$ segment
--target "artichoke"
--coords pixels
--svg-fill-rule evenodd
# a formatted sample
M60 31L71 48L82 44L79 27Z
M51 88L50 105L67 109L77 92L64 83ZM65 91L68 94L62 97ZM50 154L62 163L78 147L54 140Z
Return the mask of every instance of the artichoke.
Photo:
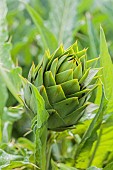
M84 49L80 51L79 52L77 42L72 45L72 46L65 50L64 49L62 44L51 56L49 52L50 51L46 51L42 60L35 68L34 64L33 64L30 70L28 77L28 81L30 81L38 90L40 94L43 98L45 102L45 108L49 114L49 117L47 123L48 129L55 131L61 131L73 126L74 125L76 125L79 120L83 117L86 107L90 104L89 100L91 97L91 95L94 90L98 85L98 78L97 74L99 70L98 68L93 68L93 67L98 59L98 58L93 59L87 61L86 51L88 50ZM29 109L33 111L34 113L33 107L30 103L30 97L32 92L28 84L24 89L24 96L25 102Z

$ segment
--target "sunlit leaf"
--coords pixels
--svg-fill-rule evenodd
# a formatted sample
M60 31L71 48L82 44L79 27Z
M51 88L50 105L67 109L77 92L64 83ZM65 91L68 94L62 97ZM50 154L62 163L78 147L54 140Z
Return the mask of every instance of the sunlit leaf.
M100 66L103 67L102 72L102 81L104 85L105 90L105 94L108 100L109 100L106 112L108 113L113 111L113 68L111 58L109 54L106 41L104 33L102 27L100 30Z
M19 169L23 168L22 169L24 168L25 170L26 168L31 170L35 170L33 169L35 168L39 169L37 166L29 162L19 161L11 161L10 164L2 166L1 165L2 170L6 170Z
M98 167L102 167L104 159L105 161L106 159L107 153L112 152L113 150L112 146L113 140L112 133L113 129L112 125L111 127L105 128L102 129L101 139L100 140L99 145L97 150L93 161L92 164ZM94 149L94 148L96 144L95 142L92 149ZM101 154L101 158L100 156Z
M112 170L113 168L113 162L112 162L109 164L104 168L102 169L105 170Z
M89 9L92 5L93 4L93 0L83 0L85 1L80 1L80 3L78 7L78 11L80 12L84 12ZM87 6L87 4L88 4L88 5Z
M100 126L102 122L104 107L105 102L104 104L105 100L106 102L104 94L104 89L103 91L101 101L101 103L97 113L96 114L85 133L81 141L79 146L78 147L76 155L76 166L77 168L81 168L82 167L83 169L88 167L88 165L90 165L92 161L95 153L93 152L92 156L90 156L90 151L94 142L94 141L99 140L100 140L100 138L97 134L97 130Z

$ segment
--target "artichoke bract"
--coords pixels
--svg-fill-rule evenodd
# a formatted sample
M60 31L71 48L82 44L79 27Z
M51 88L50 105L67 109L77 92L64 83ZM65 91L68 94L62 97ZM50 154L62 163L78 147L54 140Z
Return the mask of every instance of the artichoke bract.
M99 70L98 68L93 68L93 66L98 59L98 58L93 59L87 61L86 51L88 50L84 49L80 51L79 52L77 42L72 45L72 46L65 50L64 49L62 44L51 56L49 52L50 51L46 51L44 56L41 62L36 67L33 65L30 70L28 77L28 81L30 81L38 90L40 94L43 98L45 102L45 107L47 111L49 114L48 122L47 123L48 129L56 131L61 131L66 129L72 126L77 124L77 123L84 114L86 107L90 104L89 100L93 91L98 85L98 78L97 74ZM26 87L24 96L26 105L33 111L30 101L30 91L29 87Z

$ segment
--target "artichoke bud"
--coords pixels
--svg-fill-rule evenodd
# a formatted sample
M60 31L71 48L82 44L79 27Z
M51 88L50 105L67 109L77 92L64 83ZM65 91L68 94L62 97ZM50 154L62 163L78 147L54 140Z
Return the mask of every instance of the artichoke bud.
M49 113L48 123L48 129L56 131L61 131L73 126L77 124L77 123L84 114L86 108L90 103L88 101L91 96L91 95L94 90L98 85L98 78L97 74L100 69L99 68L93 68L93 66L95 67L95 62L99 59L97 58L91 60L87 60L86 49L79 51L78 48L77 42L72 45L72 46L65 50L64 49L62 44L51 56L49 52L50 51L46 51L44 56L41 62L35 67L34 63L30 70L28 77L28 81L30 81L38 90L40 94L43 98L45 102L45 107L48 113ZM27 87L24 93L25 102L28 107L32 110L32 107L30 103L30 99L29 97L31 92L28 86Z

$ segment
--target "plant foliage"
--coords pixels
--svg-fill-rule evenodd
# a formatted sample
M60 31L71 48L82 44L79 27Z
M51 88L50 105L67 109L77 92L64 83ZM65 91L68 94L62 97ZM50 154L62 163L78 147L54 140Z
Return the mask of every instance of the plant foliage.
M113 37L111 36L113 33L113 24L112 20L113 12L113 0L86 0L82 1L68 0L28 0L30 1L1 0L0 3L0 170L25 169L59 170L112 170L113 168L113 111L113 66L112 62L113 58ZM98 82L99 85L95 91L89 97L91 102L84 111L84 116L71 128L65 128L59 131L53 131L53 128L48 129L48 119L51 114L47 110L45 106L46 104L44 98L40 94L39 89L34 82L37 76L37 71L41 68L44 61L43 56L46 49L46 61L49 55L50 66L51 64L51 55L58 48L61 50L64 45L64 50L76 42L77 41L80 51L87 48L87 68L98 68L99 72L94 73L93 71L88 74L86 85L91 81L90 77L94 77ZM52 73L55 71L55 64L52 59L53 66L51 66ZM51 96L49 100L54 99L54 92ZM58 120L54 123L51 119L52 125L54 127ZM82 72L85 73L86 69L84 69L82 64ZM26 78L30 69L30 72L28 77L29 81ZM59 107L61 111L66 108ZM26 102L24 99L25 92L26 94ZM72 54L68 51L67 55ZM41 81L41 77L39 77L40 83ZM73 90L71 86L69 90ZM76 119L73 116L73 121ZM34 68L36 64L38 67ZM51 78L49 74L48 79ZM34 78L34 72L36 73Z

